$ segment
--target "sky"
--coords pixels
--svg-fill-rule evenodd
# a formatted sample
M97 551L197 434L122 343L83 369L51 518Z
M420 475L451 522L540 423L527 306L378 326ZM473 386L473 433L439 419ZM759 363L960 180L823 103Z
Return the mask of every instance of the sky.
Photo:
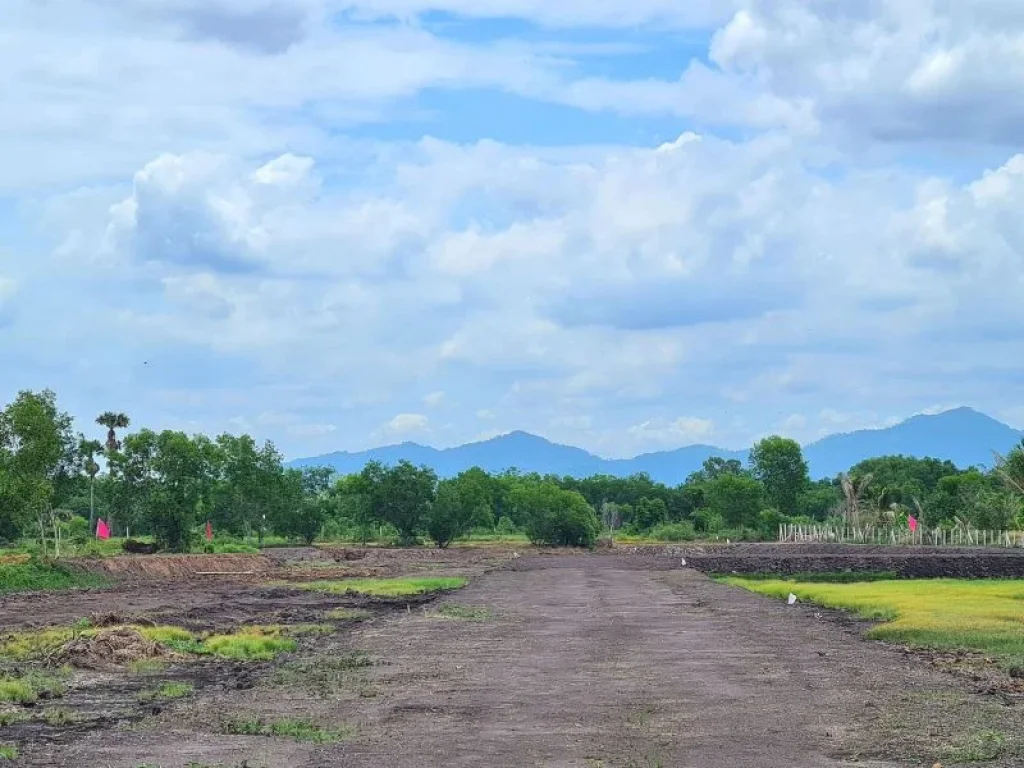
M294 457L408 441L445 447L521 429L614 458L701 442L737 449L773 432L808 442L826 434L893 423L912 414L968 405L1024 428L1024 5L1016 0L476 0L4 0L0 50L0 404L22 389L52 388L85 432L101 410L124 410L136 426L210 433L247 431Z

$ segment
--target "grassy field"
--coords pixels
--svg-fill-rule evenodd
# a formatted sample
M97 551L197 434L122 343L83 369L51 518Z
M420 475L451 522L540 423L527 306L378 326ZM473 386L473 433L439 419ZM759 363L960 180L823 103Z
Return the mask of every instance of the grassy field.
M25 563L0 564L0 594L31 591L57 590L106 586L107 582L100 577L89 574L78 573L57 565L30 561Z
M963 649L997 656L1009 663L1024 663L1024 580L957 580L953 579L878 581L855 583L811 583L798 581L753 579L730 577L723 582L783 600L792 592L801 600L832 608L849 610L864 618L881 622L867 633L874 639L939 650Z

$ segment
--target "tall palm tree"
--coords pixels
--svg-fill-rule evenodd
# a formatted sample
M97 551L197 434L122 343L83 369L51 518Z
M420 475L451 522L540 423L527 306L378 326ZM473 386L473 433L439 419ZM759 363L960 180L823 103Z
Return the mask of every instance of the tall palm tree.
M115 451L120 449L120 442L117 440L116 429L127 429L130 425L130 419L125 413L108 411L103 413L96 419L96 423L107 428L108 432L105 446L107 451Z
M130 425L130 420L128 416L121 412L106 411L96 418L96 423L108 429L106 442L103 450L108 458L108 477L113 478L113 465L109 459L110 455L121 449L121 444L117 438L116 429L127 429ZM113 527L113 519L108 519L108 524ZM108 510L108 518L112 517L111 510Z

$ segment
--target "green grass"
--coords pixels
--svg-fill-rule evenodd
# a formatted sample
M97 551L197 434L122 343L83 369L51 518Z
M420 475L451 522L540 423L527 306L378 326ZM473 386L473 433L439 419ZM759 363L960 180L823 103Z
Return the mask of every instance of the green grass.
M986 730L970 734L947 746L943 751L943 759L949 762L958 763L986 762L998 759L1003 756L1006 749L1006 739L1003 733L992 730Z
M375 597L406 597L460 588L468 583L467 579L459 577L436 577L432 578L361 579L347 579L335 581L317 581L292 585L296 588L333 594L356 594Z
M142 675L162 672L167 666L167 662L160 659L143 659L135 661L129 663L129 670L134 674Z
M334 621L360 621L370 617L371 613L369 611L358 609L338 608L329 611L325 613L325 618Z
M81 718L72 711L62 708L52 708L44 711L39 719L52 726L58 727L65 726L78 722Z
M863 618L883 622L869 631L868 636L874 639L939 650L960 649L993 655L1009 662L1024 661L1024 580L964 580L948 579L883 581L841 584L818 584L781 580L750 580L740 577L730 577L722 581L763 594L784 599L792 592L800 599L831 608L850 610Z
M297 660L283 665L276 670L269 681L271 685L281 687L296 687L306 689L323 696L327 696L339 690L362 683L361 673L374 666L374 661L367 653L355 651L340 656L320 657L314 660Z
M485 606L469 606L454 604L447 604L440 607L434 612L431 615L441 618L457 619L480 622L489 620L493 618L493 612Z
M202 645L211 653L222 658L238 660L266 661L271 660L281 653L293 651L298 647L294 639L252 632L226 635L215 635L205 640Z
M16 746L5 744L0 744L0 760L8 760L12 761L17 759L19 756L19 751Z
M23 709L0 709L0 727L3 727L26 721L30 718Z
M64 694L65 688L65 681L63 677L36 672L30 672L17 677L9 674L0 675L0 702L6 702L24 705L32 705L41 699L58 698Z
M35 591L53 591L107 586L110 582L96 575L76 572L59 565L31 561L24 563L0 565L0 594Z
M139 697L142 701L147 702L159 700L169 700L181 698L188 696L193 693L195 687L191 683L176 681L167 681L155 687L142 692Z
M308 720L292 718L266 722L259 718L239 718L225 721L223 725L224 732L231 734L281 737L304 743L323 744L340 742L351 734L348 728L336 729L324 728Z

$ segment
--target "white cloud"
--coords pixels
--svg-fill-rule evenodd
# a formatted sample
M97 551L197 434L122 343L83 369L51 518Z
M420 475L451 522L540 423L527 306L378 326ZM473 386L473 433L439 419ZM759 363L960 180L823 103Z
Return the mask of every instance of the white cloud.
M429 430L429 420L427 416L420 414L413 414L403 413L395 416L382 427L382 431L393 436L406 436L425 432Z
M641 446L672 447L679 447L711 439L716 431L713 420L694 417L679 417L670 421L664 420L651 420L629 427L628 432Z
M432 408L438 407L445 399L445 393L442 391L434 391L424 396L423 399L424 404Z

